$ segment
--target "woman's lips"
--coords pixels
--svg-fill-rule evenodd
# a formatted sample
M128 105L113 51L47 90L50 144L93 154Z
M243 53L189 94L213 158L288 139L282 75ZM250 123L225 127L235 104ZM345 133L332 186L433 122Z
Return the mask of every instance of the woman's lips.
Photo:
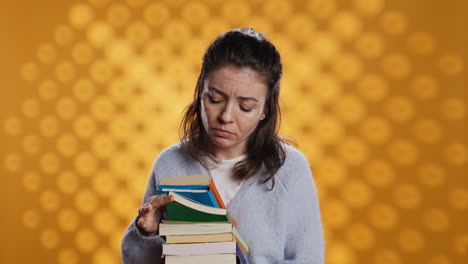
M234 134L230 132L224 130L218 129L213 129L214 134L217 136L224 138L229 138L233 136Z

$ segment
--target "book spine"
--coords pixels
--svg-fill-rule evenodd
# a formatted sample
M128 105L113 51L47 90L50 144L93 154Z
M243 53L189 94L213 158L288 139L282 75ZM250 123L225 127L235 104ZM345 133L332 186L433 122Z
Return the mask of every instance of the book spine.
M208 192L208 196L212 204L216 206L216 207L220 207L221 208L217 200L214 195L212 190L210 189Z
M158 189L179 189L196 190L208 190L207 186L205 185L158 185Z
M232 233L233 231L232 223L211 223L213 224L205 223L178 224L161 223L159 228L159 232L160 236L175 235L204 235L213 234L228 233Z
M218 242L214 243L204 243L182 244L162 244L162 253L165 257L165 255L198 255L221 254L236 254L236 242Z
M218 203L219 207L222 208L226 209L226 207L217 189L215 183L214 185L214 181L211 180L209 186L209 187L212 191L215 198ZM234 225L232 226L236 226L236 225L235 221L231 218L229 214L227 214L228 220L229 221Z
M202 243L223 242L228 242L235 241L232 233L218 233L220 234L200 235L167 235L166 238L166 243L169 244L196 243Z
M213 193L214 197L215 197L218 204L220 208L222 208L226 209L226 207L216 187L213 181L211 181L209 185L209 186Z

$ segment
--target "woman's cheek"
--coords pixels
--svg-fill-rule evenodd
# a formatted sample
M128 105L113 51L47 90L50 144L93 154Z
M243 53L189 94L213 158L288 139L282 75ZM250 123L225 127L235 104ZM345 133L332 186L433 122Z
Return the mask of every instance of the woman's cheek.
M257 125L255 124L259 121L260 115L261 114L257 111L253 110L250 112L242 112L241 115L243 122L247 122L250 124Z

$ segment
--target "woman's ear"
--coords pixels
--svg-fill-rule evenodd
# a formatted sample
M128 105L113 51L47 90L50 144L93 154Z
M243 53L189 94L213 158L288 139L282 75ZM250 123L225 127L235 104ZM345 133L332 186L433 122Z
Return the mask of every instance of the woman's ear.
M262 120L266 117L267 113L267 109L265 105L262 112L262 113L260 117L260 120Z

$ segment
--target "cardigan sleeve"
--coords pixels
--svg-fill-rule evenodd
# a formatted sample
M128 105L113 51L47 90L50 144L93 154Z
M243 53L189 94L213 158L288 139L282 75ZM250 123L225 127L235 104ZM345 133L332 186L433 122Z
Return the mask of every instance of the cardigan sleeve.
M160 235L148 236L144 235L137 226L138 215L129 225L124 234L121 245L121 250L122 260L124 264L148 263L157 264L162 263L161 259L162 251L162 244L166 242ZM157 186L154 171L156 170L154 165L148 181L142 205L147 201L149 197L156 195Z
M315 264L324 264L324 247L323 232L319 204L315 185L309 165L305 156L301 154L297 157L298 165L295 170L294 180L288 188L288 194L287 198L288 208L286 227L286 245L284 253L285 260L280 262L282 264L302 263Z

